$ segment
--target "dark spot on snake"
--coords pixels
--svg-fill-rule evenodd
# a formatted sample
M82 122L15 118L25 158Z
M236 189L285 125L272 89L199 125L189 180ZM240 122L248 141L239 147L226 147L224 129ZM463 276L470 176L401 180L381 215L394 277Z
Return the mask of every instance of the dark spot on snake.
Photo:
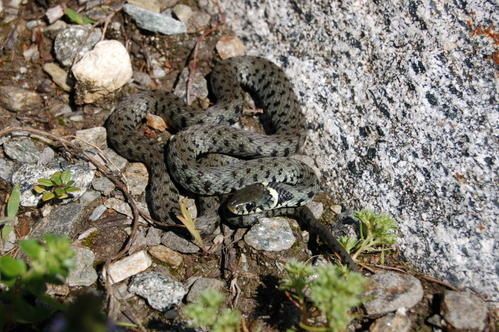
M193 180L191 176L187 176L185 179L185 184L189 185L192 184L192 180Z
M278 153L275 149L274 151L272 151L271 155L272 157L276 157Z
M257 182L258 180L258 176L259 175L255 174L253 176L253 181Z
M311 198L314 196L314 192L312 191L311 191L307 193L307 195L310 199Z
M290 151L289 148L285 148L284 153L286 155L288 155Z

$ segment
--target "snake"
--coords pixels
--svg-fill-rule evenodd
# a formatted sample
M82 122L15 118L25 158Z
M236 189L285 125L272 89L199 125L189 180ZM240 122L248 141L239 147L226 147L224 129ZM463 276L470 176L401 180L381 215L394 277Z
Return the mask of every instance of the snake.
M180 212L179 195L186 192L193 195L224 197L224 202L218 211L229 224L236 227L247 227L253 225L263 216L289 216L299 219L352 268L356 269L355 264L324 224L317 221L306 204L312 200L319 188L319 180L313 169L302 161L292 157L302 146L306 138L306 121L291 82L281 68L267 59L254 56L239 56L216 62L209 78L211 90L216 101L214 105L205 110L193 105L186 105L183 100L173 94L160 91L145 91L122 98L106 121L108 142L115 151L126 159L144 163L149 170L149 182L146 193L146 197L152 217L166 224L175 223ZM236 127L243 110L246 92L250 94L258 107L263 109L260 120L265 130L263 134L241 129ZM152 139L139 130L149 113L164 119L173 135L167 140ZM200 162L209 155L216 162L206 163ZM229 162L215 156L234 156Z

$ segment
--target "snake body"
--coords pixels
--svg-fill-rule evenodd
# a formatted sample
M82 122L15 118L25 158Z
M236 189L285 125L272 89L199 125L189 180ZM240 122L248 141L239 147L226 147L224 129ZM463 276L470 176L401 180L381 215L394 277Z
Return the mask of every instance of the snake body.
M246 56L232 58L217 63L210 76L211 87L217 101L214 106L205 111L186 105L176 96L159 92L145 92L124 98L107 120L108 139L111 146L126 159L145 163L148 168L150 177L147 198L152 215L164 223L171 223L180 214L178 202L180 189L198 195L219 195L232 193L233 197L228 200L232 207L224 210L228 221L237 226L247 226L255 222L260 215L289 215L311 220L311 213L302 207L312 198L318 189L318 180L312 169L304 163L288 156L295 153L304 141L304 129L305 121L291 83L281 68L266 59L255 57ZM238 121L242 111L246 90L264 110L261 120L267 134L258 134L230 127ZM177 132L167 142L159 143L143 135L137 130L149 112L165 119L171 129ZM240 159L230 163L221 162L212 166L200 163L199 159L208 154L226 154ZM341 250L337 242L329 237L329 242L333 241L336 251ZM233 212L245 214L241 217Z

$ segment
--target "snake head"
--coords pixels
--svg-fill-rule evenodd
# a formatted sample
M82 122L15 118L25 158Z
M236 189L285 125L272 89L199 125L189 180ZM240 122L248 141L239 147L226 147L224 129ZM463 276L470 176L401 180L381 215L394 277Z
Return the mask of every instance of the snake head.
M243 188L234 192L232 196L227 200L226 205L227 209L232 213L238 215L247 215L273 209L278 203L278 192L264 184L256 183Z

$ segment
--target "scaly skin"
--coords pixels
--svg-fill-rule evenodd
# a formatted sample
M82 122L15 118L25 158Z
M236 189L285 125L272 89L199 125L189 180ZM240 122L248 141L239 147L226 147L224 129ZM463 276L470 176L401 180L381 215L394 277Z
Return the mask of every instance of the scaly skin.
M141 93L122 100L107 121L108 139L111 146L121 155L129 160L143 162L148 167L150 176L147 198L152 215L164 224L173 224L180 213L178 204L179 188L197 195L216 195L227 194L257 183L269 183L279 190L279 209L268 211L267 215L285 215L306 217L306 224L311 225L305 207L299 208L313 197L318 188L318 180L311 168L302 162L287 156L295 153L303 142L305 121L291 83L281 69L270 61L256 57L245 56L232 58L217 64L211 74L211 86L217 100L214 106L204 111L186 105L175 96L158 92ZM264 111L261 119L267 134L257 134L229 127L239 120L244 101L244 90L249 91ZM160 116L177 132L166 145L146 137L137 130L148 113ZM198 162L198 158L208 153L228 154L244 160L209 167ZM247 226L255 221L256 215L243 217L233 216L226 218L235 226ZM331 248L337 252L341 248Z

